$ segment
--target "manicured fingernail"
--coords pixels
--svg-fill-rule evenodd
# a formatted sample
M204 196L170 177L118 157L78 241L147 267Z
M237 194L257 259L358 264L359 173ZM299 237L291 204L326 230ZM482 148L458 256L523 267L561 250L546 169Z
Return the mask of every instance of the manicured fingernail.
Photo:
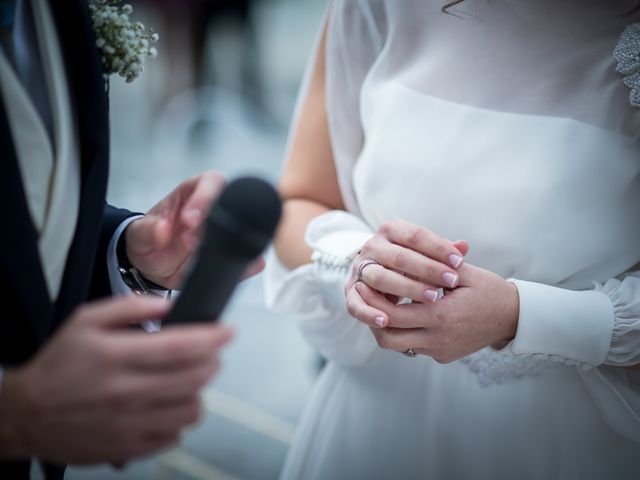
M445 272L442 277L445 284L451 288L455 288L457 286L458 280L458 275L455 274L450 272Z
M453 268L457 268L461 265L463 261L463 257L460 256L456 254L451 254L448 259L450 264Z
M439 296L439 295L438 291L430 289L428 289L423 292L424 297L431 302L434 303L438 300Z
M384 317L380 316L376 316L374 320L376 325L381 328L385 326L386 322Z

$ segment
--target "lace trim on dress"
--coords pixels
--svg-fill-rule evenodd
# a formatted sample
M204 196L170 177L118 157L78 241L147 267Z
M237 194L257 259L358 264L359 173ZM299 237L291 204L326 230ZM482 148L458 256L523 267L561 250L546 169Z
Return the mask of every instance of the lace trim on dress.
M579 367L585 371L591 370L594 366L579 361L555 355L539 354L514 355L507 348L498 351L488 347L460 360L477 376L479 384L484 388L494 384L501 384L509 381L539 376L545 369L561 367Z
M320 265L324 268L332 270L344 271L350 268L353 258L340 256L335 255L331 253L318 250L314 250L311 257L312 262L316 263Z
M617 72L625 75L623 83L631 89L629 100L632 106L640 108L640 23L634 23L627 26L621 35L613 54L618 63L616 69Z

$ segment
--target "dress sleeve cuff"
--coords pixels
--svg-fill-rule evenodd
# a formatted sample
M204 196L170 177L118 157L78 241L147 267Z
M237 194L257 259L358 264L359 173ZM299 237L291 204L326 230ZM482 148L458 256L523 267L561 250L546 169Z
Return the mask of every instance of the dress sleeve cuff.
M640 275L635 272L620 279L616 278L610 279L603 285L596 285L597 290L609 296L614 309L614 324L612 340L606 364L616 366L630 366L640 363Z
M351 263L362 246L373 234L370 228L357 217L342 211L332 211L315 218L308 226L305 237L305 241L313 250L312 256L314 275L320 289L329 303L335 306L344 306L345 300L343 288L350 277Z
M296 314L301 331L309 344L325 358L339 365L352 366L364 364L378 348L374 338L367 326L350 317L345 308L344 286L350 275L350 266L355 254L372 234L372 230L357 217L341 211L332 211L321 215L311 222L306 230L305 241L313 250L313 262L290 271L280 263L272 248L268 253L265 274L265 297L268 307L279 312Z
M351 275L351 265L355 256L364 243L371 237L370 233L351 231L337 232L328 235L312 245L314 251L312 255L314 274L327 301L336 306L343 306L345 302L344 287Z
M315 250L320 250L331 254L336 257L349 257L355 254L360 247L373 235L371 228L363 221L359 218L353 215L343 211L336 210L325 213L315 218L309 223L305 235L305 242Z
M597 291L573 291L532 282L510 279L518 289L520 301L519 321L516 336L508 346L514 355L544 355L572 359L587 365L595 366L603 364L609 352L613 332L614 318L613 306L609 297L604 293Z

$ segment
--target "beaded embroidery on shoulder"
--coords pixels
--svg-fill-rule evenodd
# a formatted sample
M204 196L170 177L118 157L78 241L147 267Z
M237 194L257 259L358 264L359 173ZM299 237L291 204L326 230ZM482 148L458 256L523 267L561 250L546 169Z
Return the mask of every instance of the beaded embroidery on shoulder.
M627 26L621 35L613 54L618 63L615 71L624 75L624 84L631 89L629 100L632 106L640 108L640 21Z

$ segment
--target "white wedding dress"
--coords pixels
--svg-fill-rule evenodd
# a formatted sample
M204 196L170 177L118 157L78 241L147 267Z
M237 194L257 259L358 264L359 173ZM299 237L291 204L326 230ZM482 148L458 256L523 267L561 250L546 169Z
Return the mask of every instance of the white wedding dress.
M267 302L275 309L297 313L306 339L328 360L301 421L282 474L285 479L597 479L640 478L640 372L619 367L640 362L640 109L630 105L630 93L613 52L620 41L618 60L636 62L640 44L632 29L621 37L626 26L640 20L640 14L625 15L636 3L630 0L468 0L444 15L439 0L336 0L327 11L326 80L329 127L341 191L349 212L329 212L310 223L306 240L314 249L313 263L287 272L272 253L267 266ZM468 240L471 248L466 261L515 281L521 298L517 337L500 352L488 349L444 366L427 357L410 358L379 348L369 330L346 313L342 291L352 255L382 222L398 217L426 227L447 238Z

